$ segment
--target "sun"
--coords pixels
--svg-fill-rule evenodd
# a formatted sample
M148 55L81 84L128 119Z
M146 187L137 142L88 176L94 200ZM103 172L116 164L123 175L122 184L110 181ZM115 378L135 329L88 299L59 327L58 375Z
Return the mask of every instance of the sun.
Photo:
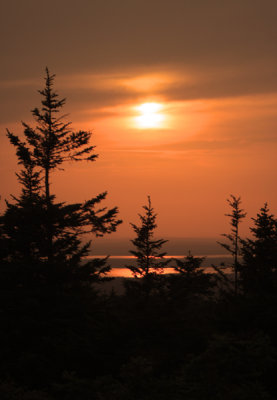
M136 126L141 129L156 129L162 127L165 117L162 113L163 105L159 103L152 102L148 102L140 105L135 108L139 112L140 116L135 117Z

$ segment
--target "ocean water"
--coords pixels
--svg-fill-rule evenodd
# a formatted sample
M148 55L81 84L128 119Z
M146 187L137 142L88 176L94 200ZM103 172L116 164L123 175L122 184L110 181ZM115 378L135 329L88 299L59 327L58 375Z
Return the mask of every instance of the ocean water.
M109 276L114 277L131 277L133 276L130 270L125 266L130 265L136 265L136 258L129 255L117 255L115 256L110 256L107 262L111 267L111 272L110 270ZM214 270L211 265L220 266L223 262L226 266L230 266L232 263L232 256L225 254L212 254L207 256L198 255L194 257L205 257L203 261L202 266L207 272L213 272ZM164 270L164 273L174 273L174 270L172 266L174 263L173 259ZM166 260L174 258L179 259L184 259L185 255L168 255L163 258ZM100 255L88 256L89 259L98 258L103 258L106 256Z
M205 257L202 266L208 271L214 271L211 267L212 264L218 266L222 263L229 266L232 262L232 256L226 254L226 250L218 243L224 241L222 237L212 238L169 237L165 237L168 241L164 244L163 249L168 254L165 259L177 258L182 260L190 252L196 257ZM110 254L108 262L112 269L109 276L118 277L132 277L132 274L130 270L126 268L126 265L136 265L136 259L129 254L130 249L134 248L129 238L116 238L112 235L103 238L99 238L93 241L91 249L92 252L89 258L104 258L105 256ZM173 273L174 271L171 266L174 262L170 262L167 269L165 269L164 273Z

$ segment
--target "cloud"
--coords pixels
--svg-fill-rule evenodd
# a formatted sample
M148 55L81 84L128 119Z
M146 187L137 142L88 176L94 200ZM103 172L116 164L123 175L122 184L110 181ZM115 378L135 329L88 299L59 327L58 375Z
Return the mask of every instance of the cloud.
M75 0L62 0L55 2L51 0L46 4L32 0L25 2L15 2L5 0L2 5L1 22L2 35L0 36L3 58L0 68L1 76L8 79L20 76L30 78L41 73L46 65L60 74L76 73L107 73L147 67L158 70L161 65L203 70L217 68L221 69L230 68L250 67L262 60L268 65L276 66L277 60L276 45L277 33L276 18L277 4L275 0L235 0L231 1L215 0L208 1L204 0L187 1L173 0L110 0L108 4L102 1L80 0L77 5Z
M194 71L184 67L175 67L167 68L161 65L156 73L154 67L150 66L141 70L139 68L120 73L94 74L73 74L58 76L55 81L59 92L68 99L67 106L70 112L80 112L92 118L100 118L113 115L112 107L134 104L141 102L159 100L168 103L212 99L221 99L251 95L277 93L277 78L275 69L262 63L251 68L226 69L214 68L204 70L196 69Z
M32 0L14 5L12 1L3 1L0 26L4 33L0 36L3 58L0 68L1 83L1 118L4 124L30 117L29 111L40 102L36 89L43 87L44 68L47 64L53 73L57 73L56 86L61 96L68 99L65 110L75 117L91 120L116 117L116 106L132 104L155 98L168 103L189 101L233 98L250 95L277 93L277 54L276 50L277 32L276 18L277 4L275 0L254 1L250 0L239 1L203 0L188 1L170 0L110 0L108 7L106 2L85 0L80 0L77 7L75 0L49 1L48 5Z

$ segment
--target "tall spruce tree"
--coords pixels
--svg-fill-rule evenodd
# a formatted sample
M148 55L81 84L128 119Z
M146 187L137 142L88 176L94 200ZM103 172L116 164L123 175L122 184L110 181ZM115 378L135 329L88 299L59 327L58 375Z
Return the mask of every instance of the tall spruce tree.
M277 285L277 220L270 211L266 202L258 214L256 218L251 218L254 222L254 227L250 228L254 238L243 240L242 243L242 252L243 260L241 273L243 286L246 293L250 293L254 295L276 293Z
M148 204L142 207L145 211L145 215L138 214L141 222L140 226L130 223L136 235L136 239L130 240L137 250L132 250L128 251L136 258L136 266L128 265L126 267L131 270L134 276L144 278L154 274L161 273L169 261L163 259L166 254L166 252L159 251L168 240L160 239L154 239L154 232L157 227L156 220L157 216L154 212L151 202L150 196L148 196Z
M80 269L80 261L88 254L90 243L81 244L80 234L91 233L100 236L106 233L114 232L121 221L117 219L118 211L117 207L110 209L103 207L97 209L98 204L106 198L107 192L101 193L95 197L82 203L68 204L55 202L55 195L51 193L51 175L57 168L61 168L66 161L93 161L98 157L94 152L94 146L90 145L91 133L86 131L75 132L70 129L70 122L64 122L64 116L58 115L65 103L65 99L60 99L57 93L53 90L54 75L50 75L46 68L45 89L38 91L42 97L41 109L37 108L31 110L37 126L32 127L23 122L25 140L21 139L7 129L7 135L11 143L15 146L19 164L23 166L22 171L18 174L18 178L23 187L20 199L14 198L14 203L7 203L7 210L1 219L1 225L4 229L4 235L8 243L13 243L10 258L24 258L25 265L29 256L36 264L38 259L43 265L47 264L47 276L53 281L75 278L84 279L95 277L96 269L100 268L105 273L108 269L103 259L87 263ZM24 236L29 243L21 250L20 241ZM19 226L18 222L23 215L25 223ZM35 248L36 256L31 252L31 247ZM12 216L17 214L18 218L11 220ZM29 206L31 216L26 212ZM25 235L28 230L31 235Z
M228 234L222 234L228 241L227 243L219 242L219 244L223 247L232 255L233 259L233 263L232 267L234 272L234 285L235 293L238 294L239 272L239 263L238 259L240 251L239 225L244 217L245 218L246 214L243 209L240 208L241 198L230 194L230 198L226 200L233 211L229 214L224 214L230 218L231 232Z

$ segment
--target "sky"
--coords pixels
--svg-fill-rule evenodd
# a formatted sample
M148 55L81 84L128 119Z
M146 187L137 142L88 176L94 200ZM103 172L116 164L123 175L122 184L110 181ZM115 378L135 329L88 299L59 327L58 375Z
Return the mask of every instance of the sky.
M92 142L100 158L94 163L66 164L65 170L56 172L52 180L52 191L63 201L84 201L103 191L108 190L107 206L118 206L123 223L114 237L133 237L129 222L138 223L138 215L150 194L157 215L158 234L164 237L216 237L229 230L227 198L232 194L242 197L242 206L247 212L247 217L241 228L242 235L248 235L251 219L267 201L273 214L277 213L276 159L277 141L277 0L55 0L0 0L0 40L1 52L0 75L0 156L2 210L4 199L19 191L15 173L18 168L14 150L6 137L6 127L17 135L22 135L21 120L32 124L31 110L41 103L37 90L43 88L46 65L55 76L55 87L59 94L67 99L64 111L74 130L86 129L92 132Z

